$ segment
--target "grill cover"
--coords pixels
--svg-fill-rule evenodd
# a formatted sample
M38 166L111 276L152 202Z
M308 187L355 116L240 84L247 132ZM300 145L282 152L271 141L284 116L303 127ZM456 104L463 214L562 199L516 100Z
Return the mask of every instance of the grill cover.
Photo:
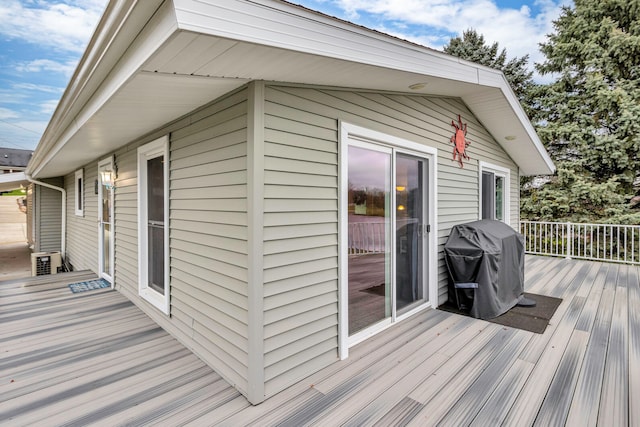
M501 315L516 305L524 290L524 237L503 222L491 220L483 220L454 226L445 245L445 258L451 280L449 286L449 301L456 302L454 283L478 282L478 288L471 290L458 289L458 296L467 300L467 305L470 305L470 316L482 319L489 319Z

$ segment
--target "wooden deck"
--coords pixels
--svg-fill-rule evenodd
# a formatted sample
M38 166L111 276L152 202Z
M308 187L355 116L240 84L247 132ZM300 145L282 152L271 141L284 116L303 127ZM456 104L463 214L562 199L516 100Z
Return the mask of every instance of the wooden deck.
M387 425L516 426L540 425L611 426L640 425L640 268L613 264L537 257L527 257L526 290L564 299L545 333L540 335L436 310L427 310L351 349L349 359L334 364L257 406L252 406L215 373L114 290L100 290L72 294L66 285L92 277L83 272L37 280L26 287L22 282L0 282L0 425L244 425L335 426Z

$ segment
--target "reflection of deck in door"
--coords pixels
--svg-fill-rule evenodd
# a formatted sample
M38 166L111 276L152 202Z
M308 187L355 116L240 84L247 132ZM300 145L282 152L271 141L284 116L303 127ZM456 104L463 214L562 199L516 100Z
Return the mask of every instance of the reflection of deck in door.
M384 254L368 254L364 255L353 255L349 256L349 331L358 331L384 317L385 311L385 281Z

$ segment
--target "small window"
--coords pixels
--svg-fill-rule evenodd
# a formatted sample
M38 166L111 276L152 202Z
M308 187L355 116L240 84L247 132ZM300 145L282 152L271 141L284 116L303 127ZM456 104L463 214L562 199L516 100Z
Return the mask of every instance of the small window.
M169 197L168 138L164 137L138 148L138 201L139 257L138 261L139 269L139 294L148 301L166 314L170 312L169 301L170 290L169 285Z
M75 215L79 216L83 216L84 202L84 186L83 169L75 171L75 182L74 186L75 192Z
M509 224L510 220L509 211L509 191L510 173L509 169L480 162L480 178L481 182L480 189L480 215L481 219L487 219L498 220Z

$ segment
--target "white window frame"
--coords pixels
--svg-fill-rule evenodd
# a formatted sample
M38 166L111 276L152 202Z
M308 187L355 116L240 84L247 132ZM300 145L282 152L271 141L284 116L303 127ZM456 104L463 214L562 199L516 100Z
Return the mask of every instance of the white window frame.
M84 192L86 185L84 178L84 169L80 169L75 172L74 179L74 199L75 215L82 217L84 216L84 207L85 201ZM81 186L78 185L78 179L82 182ZM80 198L80 204L79 201L79 196Z
M339 154L340 169L339 174L339 306L339 356L341 360L348 358L350 347L368 338L425 309L438 307L438 216L437 191L438 167L438 150L434 148L367 128L340 121L340 130L339 139L340 143ZM416 153L428 160L428 209L427 216L431 229L428 240L428 269L426 278L429 298L427 302L397 317L391 322L371 327L362 333L350 337L348 329L348 257L346 249L348 245L348 147L355 141L359 140L371 144L380 144L385 147L392 148L399 152ZM395 201L390 202L394 205Z
M170 315L170 269L169 246L169 136L164 136L138 148L137 152L138 164L137 172L138 176L138 262L139 284L139 295L165 314ZM164 176L164 282L164 296L148 286L148 244L147 211L148 207L147 192L147 161L160 156L164 156L163 172Z
M483 193L482 186L482 176L483 172L488 172L503 178L504 182L504 191L503 204L504 220L502 221L508 225L511 223L510 200L511 174L511 169L486 162L480 160L479 165L478 185L479 191L479 205L478 218L482 220L483 208L483 204L484 202L482 194ZM494 215L495 213L495 206L494 208Z

